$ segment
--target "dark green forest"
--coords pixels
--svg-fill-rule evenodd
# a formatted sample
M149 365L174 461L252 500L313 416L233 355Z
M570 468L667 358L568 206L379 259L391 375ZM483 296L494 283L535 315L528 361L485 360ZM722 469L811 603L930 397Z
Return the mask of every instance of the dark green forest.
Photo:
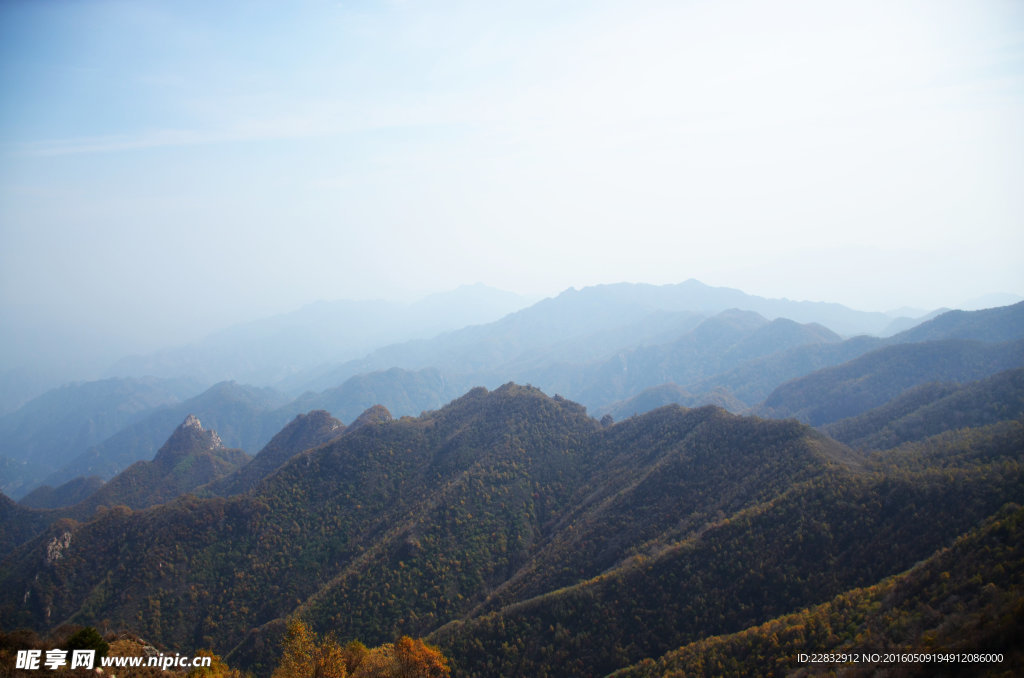
M298 418L266 454L282 463L240 495L202 498L190 493L149 509L105 504L84 520L12 507L31 521L5 519L5 540L13 546L0 571L0 613L7 628L25 627L41 631L66 623L125 628L181 651L209 648L239 667L263 676L277 663L286 619L298 616L319 632L378 646L401 636L426 637L447 655L454 675L601 675L636 664L635 671L673 671L697 643L723 637L707 651L721 653L744 631L823 605L845 595L868 595L913 574L964 539L982 538L992 524L1009 525L1014 503L1024 503L1024 424L1018 419L947 431L885 451L855 450L799 422L737 416L711 406L694 409L670 406L616 423L595 421L580 405L511 383L494 391L475 389L436 412L394 420L379 414L346 429L323 415ZM1008 554L994 550L986 571L1007 575L994 583L1008 598L975 601L978 606L1012 605L1018 591ZM857 642L862 621L846 623L829 647ZM990 390L981 382L971 387L982 402ZM281 453L294 440L293 454Z

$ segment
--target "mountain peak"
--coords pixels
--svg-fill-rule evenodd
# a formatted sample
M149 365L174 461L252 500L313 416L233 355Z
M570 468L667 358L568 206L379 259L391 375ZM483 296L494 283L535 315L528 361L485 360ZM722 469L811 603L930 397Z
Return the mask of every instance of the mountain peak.
M186 418L179 427L179 430L187 429L191 429L202 433L204 430L199 419L193 414L188 414Z
M160 449L154 457L154 461L164 460L202 451L210 451L224 447L221 439L215 431L204 429L199 419L193 414L189 414Z
M254 459L231 475L211 485L209 489L212 493L224 496L241 493L253 487L280 467L293 456L305 450L317 447L339 436L346 428L342 422L334 418L326 410L313 410L306 414L299 414L286 426L256 455Z
M349 428L354 429L371 424L391 422L393 418L389 410L382 405L378 404L367 409L354 420Z

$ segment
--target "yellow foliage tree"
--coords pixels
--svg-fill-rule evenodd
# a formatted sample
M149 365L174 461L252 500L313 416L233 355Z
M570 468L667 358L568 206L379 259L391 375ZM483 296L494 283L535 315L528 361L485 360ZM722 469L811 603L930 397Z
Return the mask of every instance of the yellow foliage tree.
M368 651L357 668L352 674L352 678L448 678L450 671L447 661L439 649L424 643L422 639L413 639L407 636L402 636L394 643L388 643Z
M450 670L447 661L439 649L427 644L423 640L402 636L393 643L388 643L369 650L359 641L352 641L343 648L330 636L322 639L301 620L295 619L290 623L283 642L283 655L271 678L449 678Z
M294 619L289 626L283 642L283 654L280 663L273 673L271 678L347 678L348 674L342 649L332 637L321 639L305 623L298 619Z

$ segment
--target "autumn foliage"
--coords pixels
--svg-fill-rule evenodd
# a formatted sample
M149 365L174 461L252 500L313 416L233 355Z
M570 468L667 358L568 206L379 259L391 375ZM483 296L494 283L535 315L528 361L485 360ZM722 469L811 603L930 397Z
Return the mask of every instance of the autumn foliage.
M370 650L356 640L342 647L333 636L320 637L301 620L295 619L290 624L283 642L283 656L271 678L446 678L451 674L446 659L439 650L418 639L402 636L393 643L387 643Z

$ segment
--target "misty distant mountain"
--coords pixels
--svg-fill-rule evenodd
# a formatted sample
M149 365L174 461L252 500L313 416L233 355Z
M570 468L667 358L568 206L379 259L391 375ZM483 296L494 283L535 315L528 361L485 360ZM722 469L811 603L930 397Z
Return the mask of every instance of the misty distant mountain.
M989 342L1007 342L1024 337L1024 301L1012 305L973 311L954 310L947 312L896 335L889 340L893 343L918 342L939 339L965 339Z
M978 310L996 307L1013 305L1018 303L1024 301L1024 298L1017 294L1005 293L992 293L972 298L959 305L962 310Z
M756 406L785 383L823 369L846 363L877 349L931 339L962 339L997 342L1024 338L1024 303L1008 307L968 312L950 311L889 338L860 336L845 340L818 325L801 325L785 319L769 322L757 315L732 310L706 320L694 330L669 343L623 351L600 363L554 365L543 370L514 373L514 378L541 386L548 392L561 393L594 409L595 413L611 413L616 419L672 402L687 406L714 404L739 413ZM949 378L978 378L1000 368L994 364L988 370Z
M706 319L695 328L667 344L640 347L620 352L604 361L579 365L556 365L546 369L529 372L516 377L593 407L599 408L637 394L651 387L667 383L686 385L737 367L751 360L801 346L841 342L840 337L821 325L802 325L786 319L768 320L754 312L730 310ZM692 401L687 404L710 404Z
M711 393L724 390L749 407L759 404L775 389L786 382L823 368L839 364L857 357L884 344L884 340L876 337L861 336L834 343L817 343L800 346L748 361L736 367L686 385L688 391L697 394Z
M48 496L54 487L80 477L95 476L107 480L139 460L150 460L168 435L187 414L194 413L210 427L217 431L227 446L255 451L263 447L278 430L298 414L314 410L325 410L335 414L343 421L352 422L370 407L384 402L396 416L417 415L426 410L436 409L470 387L447 379L437 370L410 371L394 369L352 377L340 386L317 393L307 393L293 400L276 390L223 382L190 399L147 411L103 440L70 457L48 466L33 464L32 459L13 456L0 463L0 471L7 477L25 479L4 491L17 500L41 483L48 488L31 505L49 505L56 501Z
M856 416L882 405L915 387L932 382L970 382L1005 370L1024 367L1024 340L994 344L962 339L945 339L934 341L893 345L878 349L841 365L820 370L782 385L771 394L757 410L760 415L776 418L793 417L816 426Z
M880 349L930 340L971 340L987 343L1024 339L1024 304L969 312L957 311L947 312L889 338L861 336L841 341L827 334L795 336L791 345L764 343L748 337L743 345L763 355L746 354L746 360L730 364L720 361L736 354L734 350L722 353L722 358L715 358L722 349L722 339L706 342L683 341L660 347L648 347L621 354L617 371L613 360L604 367L603 378L591 377L593 386L590 392L575 389L564 381L551 383L533 374L534 382L596 407L595 412L610 412L616 417L645 412L644 406L677 402L684 405L715 404L737 412L757 406L788 381L813 377L813 373L838 366ZM994 363L971 373L971 365L961 366L967 372L952 374L960 358L951 354L941 356L944 365L926 365L923 357L919 372L896 391L885 391L891 398L906 388L935 379L975 379L1012 366L1014 362ZM636 391L621 402L604 404L594 393L602 388L611 389L617 383L647 384L646 390ZM888 388L899 381L896 375L906 366L894 365L883 368L893 370L891 376L882 371L876 376ZM767 405L758 412L774 416L793 416L796 411ZM807 331L794 323L776 320L773 324L790 332ZM562 366L563 370L574 370L582 374L594 366ZM906 355L925 355L922 349L909 349ZM638 356L657 356L647 361L631 359ZM680 400L664 400L677 392ZM851 373L866 376L853 367ZM674 373L666 367L675 364ZM646 362L648 370L639 369ZM777 331L777 339L785 336Z
M94 380L101 376L103 369L131 349L133 341L128 332L119 332L108 327L98 327L93 318L81 317L70 317L30 304L6 304L0 301L0 414L10 412L47 391L72 381Z
M15 411L32 399L53 388L60 386L66 379L39 370L23 366L7 370L0 371L0 416L8 414Z
M692 394L712 393L722 389L754 408L785 382L802 377L816 371L846 363L870 352L887 346L931 340L966 339L1001 342L1024 338L1024 303L1011 306L967 312L953 311L941 314L908 330L886 338L859 336L837 343L820 343L804 345L752 360L737 367L693 383L685 384L685 389Z
M77 411L98 405L62 403L77 392L60 389L38 400L42 404L24 408L1 421L38 422L26 430L32 445L9 445L19 439L13 433L6 438L9 450L2 466L5 477L22 479L8 484L8 494L17 498L42 482L54 487L79 476L111 477L135 461L149 459L187 412L195 412L219 431L230 446L252 451L260 449L278 429L299 413L322 409L348 423L369 407L381 403L398 417L434 409L475 385L494 387L509 380L527 382L581 402L595 412L626 416L671 402L692 406L714 404L739 412L756 405L786 382L856 358L878 348L930 338L962 337L989 340L1024 336L1024 304L975 312L949 312L887 339L862 336L847 340L819 324L803 324L787 319L770 320L752 311L730 310L708 317L703 311L679 310L680 305L711 305L721 292L693 281L676 286L613 285L568 292L488 324L469 327L425 340L390 346L318 377L333 385L291 399L279 392L225 382L186 403L141 412L118 429L116 417L84 444L64 445L68 426L53 426L56 421L83 422ZM55 445L66 456L47 467L36 464L39 456L20 453L60 434ZM379 363L402 362L412 366L368 369L335 381L347 372ZM78 387L84 394L130 381L111 381ZM784 407L770 406L764 413L793 414ZM951 378L977 378L989 372L965 375ZM700 298L710 288L709 300Z
M734 412L740 412L747 409L747 405L737 399L724 389L696 394L690 392L674 383L670 382L649 388L630 398L601 407L596 407L593 412L595 416L610 415L615 422L665 406L677 404L686 407L713 405Z
M899 315L893 319L881 334L881 336L892 336L908 330L951 310L947 308L941 308L928 312L922 312L916 315Z
M161 351L150 355L126 357L114 364L109 371L112 375L190 376L208 383L230 380L264 385L282 381L316 365L358 358L380 346L430 336L467 325L492 321L526 305L528 300L518 295L477 284L463 286L453 291L429 296L412 304L378 301L337 301L313 303L295 311L231 327L213 334L193 345Z
M342 421L351 423L363 412L374 405L385 403L394 416L418 415L424 411L438 408L475 385L471 379L452 380L436 369L408 370L396 368L352 376L339 386L316 393L305 393L287 405L289 411L304 412L317 409L326 410Z
M302 390L320 391L357 374L397 367L413 370L434 367L448 374L472 374L491 375L484 383L496 384L559 363L583 363L607 359L625 349L670 342L693 328L705 318L729 309L752 311L768 319L786 318L802 324L819 324L841 335L882 333L892 320L887 314L855 311L838 304L770 299L747 294L735 289L708 286L693 279L679 284L661 286L626 283L571 289L491 323L457 330L432 338L383 347L362 358L310 375Z
M208 427L217 431L226 446L246 450L258 450L295 415L281 408L288 403L287 397L271 389L240 385L233 382L223 382L188 400L156 410L89 449L46 477L45 483L54 487L78 476L99 476L107 480L137 461L150 460L188 414L194 414Z
M187 379L166 380L149 377L145 378L113 379L69 384L49 391L27 403L16 411L0 417L0 456L21 462L12 467L0 468L0 487L11 496L20 496L48 475L85 451L158 408L178 403L199 391L198 383Z

